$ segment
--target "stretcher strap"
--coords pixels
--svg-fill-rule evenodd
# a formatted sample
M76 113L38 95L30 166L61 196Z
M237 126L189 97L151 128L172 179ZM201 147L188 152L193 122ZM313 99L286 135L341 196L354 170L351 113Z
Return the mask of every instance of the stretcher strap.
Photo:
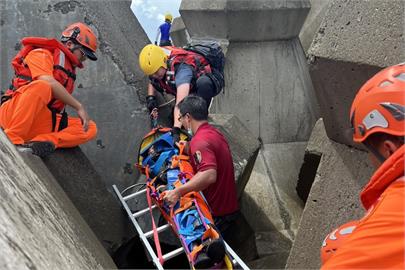
M202 250L204 246L201 243L199 246L192 248L194 249L190 252L189 256L192 262L195 263L196 257L197 254Z
M164 260L162 254L161 248L159 240L158 234L154 220L153 214L152 211L152 203L150 195L150 190L151 189L147 188L147 199L149 207L150 214L151 216L153 233L154 241L158 257L160 264L162 264L163 266Z

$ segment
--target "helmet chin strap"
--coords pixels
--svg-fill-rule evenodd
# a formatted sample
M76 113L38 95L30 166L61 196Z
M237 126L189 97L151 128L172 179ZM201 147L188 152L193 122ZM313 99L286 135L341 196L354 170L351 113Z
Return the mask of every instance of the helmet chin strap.
M367 149L369 151L382 163L386 161L386 159L376 148L372 146L368 143L364 142L363 144Z

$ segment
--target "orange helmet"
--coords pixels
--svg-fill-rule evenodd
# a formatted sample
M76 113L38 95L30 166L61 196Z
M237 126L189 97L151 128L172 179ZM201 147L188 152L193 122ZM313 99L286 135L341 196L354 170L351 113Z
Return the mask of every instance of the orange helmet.
M364 142L371 134L379 132L397 136L405 136L405 63L403 63L386 68L378 73L365 83L358 92L352 104L350 115L350 119L353 132L353 141L360 143Z
M61 41L73 40L79 44L82 45L83 51L89 59L94 61L98 59L95 54L97 47L97 38L93 31L85 23L78 22L68 26L62 33Z

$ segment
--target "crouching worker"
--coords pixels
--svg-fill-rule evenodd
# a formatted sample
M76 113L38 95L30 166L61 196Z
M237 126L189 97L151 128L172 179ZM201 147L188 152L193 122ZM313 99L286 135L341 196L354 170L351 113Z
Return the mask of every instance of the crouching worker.
M93 61L97 60L95 53L97 46L97 38L91 29L83 23L74 23L63 31L60 42L55 39L36 37L28 37L21 40L23 47L11 62L16 73L9 88L1 98L0 117L0 125L10 140L21 149L30 148L34 154L43 157L53 152L55 148L73 147L91 140L96 136L97 130L95 123L91 121L83 105L71 95L74 89L74 84L76 77L75 68L83 68L83 62L88 58ZM66 104L76 110L78 118L68 117L64 109Z
M151 44L144 47L139 56L139 65L143 72L149 77L150 81L148 85L146 103L150 113L159 108L156 97L156 91L173 95L176 97L176 105L183 100L187 95L192 94L202 97L205 101L207 111L212 99L222 90L224 83L223 76L224 56L220 47L211 47L205 52L206 56L192 51L174 47L159 47ZM181 124L179 120L179 110L175 105L173 113L173 134L176 141L178 141L180 132ZM216 66L210 64L215 62ZM208 58L212 58L210 63Z
M239 208L237 200L236 187L234 176L234 170L232 158L228 143L222 134L208 123L208 110L205 100L198 96L190 95L186 97L177 105L180 113L179 121L193 136L188 146L189 156L191 157L191 163L194 168L195 174L187 183L173 190L167 191L164 200L172 206L185 194L192 191L198 192L202 191L210 207L215 224L226 242L236 235L231 235L231 228L235 223L239 215Z
M405 63L386 68L375 75L360 89L355 98L351 108L350 119L353 131L353 142L362 143L369 152L369 157L376 171L362 191L360 195L361 202L367 212L362 219L344 225L335 230L325 239L321 252L323 264L323 269L405 269L405 187L404 164L405 148L404 144L405 128Z

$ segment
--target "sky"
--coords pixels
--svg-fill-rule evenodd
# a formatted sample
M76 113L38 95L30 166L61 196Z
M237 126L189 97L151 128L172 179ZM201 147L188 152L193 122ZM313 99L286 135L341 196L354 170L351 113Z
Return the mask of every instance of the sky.
M173 14L173 18L180 16L179 12L178 10L180 6L181 0L132 0L131 8L140 23L151 41L155 40L157 32L157 28L164 22L164 14L169 13Z

